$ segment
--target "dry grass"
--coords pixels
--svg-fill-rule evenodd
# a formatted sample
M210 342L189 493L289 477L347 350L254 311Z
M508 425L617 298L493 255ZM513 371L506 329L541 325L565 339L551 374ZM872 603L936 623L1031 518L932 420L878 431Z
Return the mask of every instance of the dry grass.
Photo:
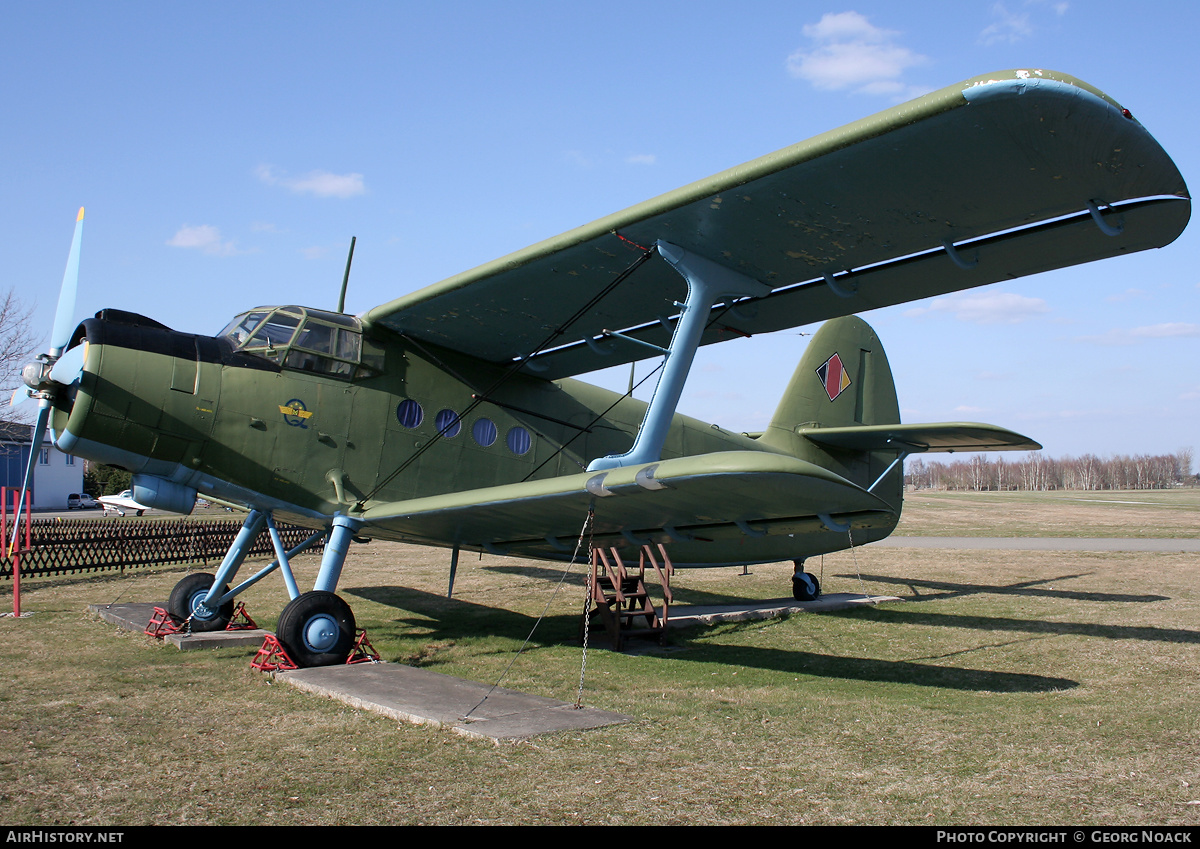
M1106 491L1063 491L1040 493L1016 492L945 492L924 490L906 494L904 510L897 534L915 536L993 536L1181 538L1200 538L1200 488L1120 492Z
M183 653L107 626L84 612L86 602L163 599L182 573L168 570L114 578L29 581L22 601L32 618L0 621L6 683L0 695L0 820L14 824L670 823L1200 824L1200 682L1200 583L1198 555L890 550L866 548L809 562L829 592L889 591L908 600L864 611L678 632L668 646L627 654L589 652L586 702L639 718L629 725L496 747L428 728L403 725L302 693L249 670L246 651ZM384 656L491 683L508 663L553 591L551 565L492 557L462 564L454 600L444 599L447 553L374 543L354 549L342 590ZM580 599L579 581L570 580L504 684L573 701L581 656L572 641ZM783 564L750 569L693 570L678 576L678 597L685 602L782 595L789 571ZM246 595L252 611L268 622L285 600L280 581L266 581ZM918 500L905 522L935 526Z

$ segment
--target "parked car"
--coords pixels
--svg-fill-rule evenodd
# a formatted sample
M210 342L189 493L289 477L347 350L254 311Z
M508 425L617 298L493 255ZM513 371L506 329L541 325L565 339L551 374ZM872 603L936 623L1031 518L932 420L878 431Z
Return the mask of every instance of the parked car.
M95 509L100 506L94 498L88 494L84 493L72 493L68 495L67 506L68 510L75 509Z

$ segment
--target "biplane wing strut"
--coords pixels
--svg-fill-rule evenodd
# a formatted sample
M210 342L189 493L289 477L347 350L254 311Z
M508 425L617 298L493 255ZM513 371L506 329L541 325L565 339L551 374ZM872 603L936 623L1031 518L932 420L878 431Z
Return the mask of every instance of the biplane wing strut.
M609 455L592 460L586 470L590 472L660 460L663 446L709 316L711 306L723 297L761 297L771 293L770 286L670 243L660 240L654 245L657 251L686 281L689 291L667 349L653 346L664 355L663 369L633 445L629 451L620 455ZM617 335L607 330L605 335Z

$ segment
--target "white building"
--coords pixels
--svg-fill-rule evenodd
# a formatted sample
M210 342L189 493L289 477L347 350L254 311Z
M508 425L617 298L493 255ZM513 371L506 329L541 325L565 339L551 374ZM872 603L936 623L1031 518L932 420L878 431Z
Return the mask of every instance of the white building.
M83 461L63 453L53 446L47 433L40 450L35 456L35 465L32 486L32 508L37 510L67 509L68 495L83 492ZM32 435L32 425L0 421L0 486L21 488Z

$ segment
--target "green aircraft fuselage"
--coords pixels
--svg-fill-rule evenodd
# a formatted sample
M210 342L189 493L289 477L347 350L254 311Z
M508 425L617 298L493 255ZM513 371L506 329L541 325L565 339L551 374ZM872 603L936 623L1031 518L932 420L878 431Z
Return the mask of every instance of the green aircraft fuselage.
M79 326L72 344L88 343L78 390L60 402L53 423L73 453L166 481L158 505L187 512L195 493L269 509L285 520L322 529L334 514L362 515L379 506L460 493L472 504L479 490L583 475L591 459L628 450L646 411L646 403L572 379L549 381L505 368L382 330L366 334L352 317L297 307L264 307L239 316L218 338L182 333L132 314L107 309ZM765 479L730 479L701 507L667 518L691 529L672 534L648 527L654 541L674 542L682 563L730 563L797 557L847 547L847 534L823 526L806 504L787 517L788 488L775 494L784 504L784 515L744 514L737 509L742 486L761 501ZM896 452L831 449L794 434L815 415L797 410L794 423L751 437L676 414L661 456L664 462L692 456L703 472L709 455L748 452L800 459L865 488L888 467ZM499 548L533 556L561 557L583 522L582 510L567 518L548 514L544 533L521 544L473 536L470 525L406 527L368 526L367 535L464 548ZM865 511L858 492L844 503L825 493L821 502L827 515L855 513L857 545L887 536L900 516L902 471L898 468L873 493L883 498ZM857 408L833 423L864 423L899 422L890 370L882 380L858 380L844 402Z

